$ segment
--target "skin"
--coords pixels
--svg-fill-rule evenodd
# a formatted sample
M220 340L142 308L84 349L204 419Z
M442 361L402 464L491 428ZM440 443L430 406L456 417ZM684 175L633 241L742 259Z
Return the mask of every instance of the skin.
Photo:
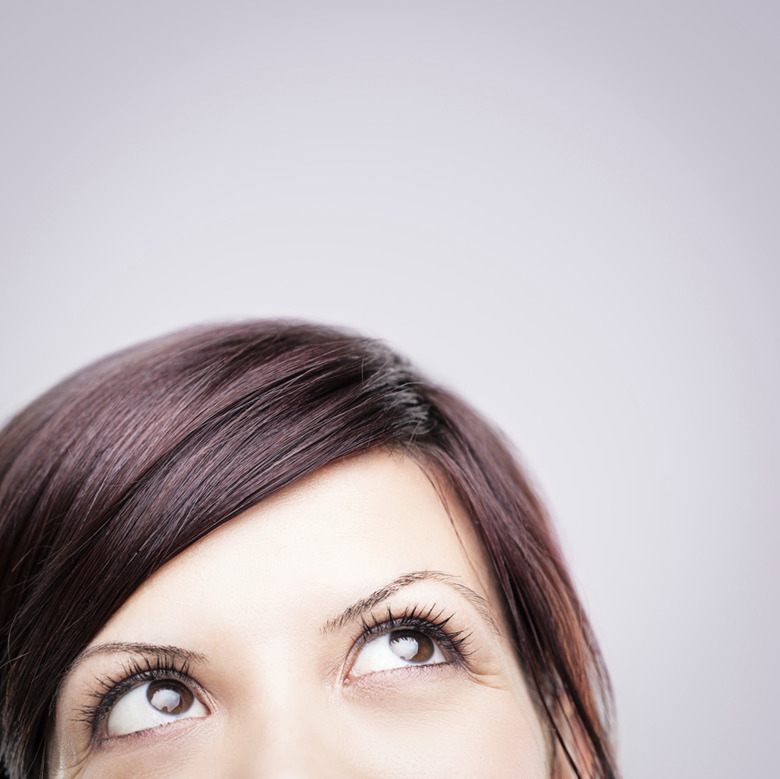
M550 743L511 647L483 553L462 507L409 457L377 451L326 468L227 523L164 566L128 599L96 637L69 673L59 695L47 756L49 777L211 777L292 779L306 777L546 777L564 775L550 763ZM132 665L155 665L153 646L176 647L189 654L186 682L194 695L190 715L121 736L121 716L112 714L95 729L83 716ZM450 617L443 630L462 633L461 653L437 638L443 662L408 663L387 648L387 638L373 634L361 640L363 626L414 612L436 623ZM140 724L151 709L138 692ZM133 708L120 698L113 710ZM415 623L418 644L427 642Z

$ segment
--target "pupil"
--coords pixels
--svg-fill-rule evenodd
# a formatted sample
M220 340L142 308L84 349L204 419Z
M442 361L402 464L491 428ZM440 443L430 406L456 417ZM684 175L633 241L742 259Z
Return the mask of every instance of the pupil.
M184 686L176 682L168 680L161 680L150 683L147 689L147 700L154 708L163 713L170 714L178 714L183 713L189 709L193 699L192 693Z
M433 656L435 647L431 638L424 634L416 631L406 630L394 631L390 634L390 646L393 652L400 658L409 662L420 663L427 661Z

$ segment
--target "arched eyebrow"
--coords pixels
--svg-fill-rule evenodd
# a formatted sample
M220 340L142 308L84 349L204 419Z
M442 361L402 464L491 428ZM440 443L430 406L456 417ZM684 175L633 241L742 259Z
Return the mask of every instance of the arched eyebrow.
M401 575L387 584L349 606L339 614L327 621L321 628L321 632L325 634L338 630L355 621L402 589L421 581L435 581L443 584L455 590L472 604L491 629L497 633L501 632L491 612L487 599L462 583L455 577L439 571L418 571Z
M487 599L459 581L457 577L438 571L418 571L402 575L349 606L339 614L327 621L321 629L323 634L335 631L358 619L402 589L422 581L436 581L453 589L470 602L493 631L500 634L499 628L491 612ZM193 662L204 663L208 661L206 656L200 653L170 645L158 645L128 642L109 642L87 648L75 658L65 674L57 692L57 696L76 668L88 659L96 655L129 654L148 656L156 656L162 654L184 662Z

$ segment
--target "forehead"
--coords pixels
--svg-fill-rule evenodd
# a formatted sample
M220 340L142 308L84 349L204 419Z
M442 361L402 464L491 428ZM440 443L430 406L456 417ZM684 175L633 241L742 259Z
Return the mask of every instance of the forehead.
M142 585L110 620L93 643L114 640L143 640L146 628L166 620L173 630L179 620L191 630L192 610L209 603L219 603L224 614L237 610L260 608L266 617L259 624L282 624L294 606L297 617L323 618L321 604L364 596L366 591L411 572L442 571L488 598L492 595L488 566L470 520L457 499L444 488L434 473L403 454L378 451L333 464L256 506L208 535L164 566Z

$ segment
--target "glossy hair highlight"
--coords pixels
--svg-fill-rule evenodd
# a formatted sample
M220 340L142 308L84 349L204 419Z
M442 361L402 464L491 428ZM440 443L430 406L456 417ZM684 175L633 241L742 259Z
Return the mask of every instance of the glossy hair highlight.
M273 320L192 329L142 344L107 358L65 380L11 420L0 436L0 761L8 779L41 775L44 769L45 738L58 688L70 665L112 615L149 576L196 541L269 496L330 463L380 447L404 452L443 473L471 516L493 568L519 659L558 748L564 750L578 776L611 779L618 776L611 736L611 696L607 673L544 509L501 437L455 395L430 383L380 342L317 325Z

